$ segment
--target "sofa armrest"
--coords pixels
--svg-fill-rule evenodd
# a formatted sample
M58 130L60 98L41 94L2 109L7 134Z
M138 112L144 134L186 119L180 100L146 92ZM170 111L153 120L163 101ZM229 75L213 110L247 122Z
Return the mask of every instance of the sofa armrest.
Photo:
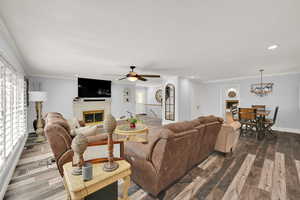
M226 123L222 125L220 132L219 132L215 147L216 150L222 152L227 153L234 149L239 137L239 133L240 123L238 122L232 122L234 123L226 124Z
M149 144L137 143L133 142L129 142L125 144L125 154L129 156L137 157L137 158L146 160L150 153L150 146Z
M72 150L73 149L70 149L68 150L61 155L58 160L56 160L57 165L59 172L62 177L64 176L63 171L63 165L66 163L71 162L73 161L73 157L74 153Z
M131 164L131 168L132 172L131 176L135 183L136 183L141 186L144 190L154 193L156 190L158 180L158 175L157 171L152 163L146 159L149 151L149 144L127 142L125 145L125 159ZM156 189L152 191L154 187Z
M134 182L140 186L146 191L153 192L157 191L152 189L157 187L157 181L158 177L157 172L152 163L146 159L148 150L148 145L146 144L127 142L125 145L125 159L130 163L132 172L131 177Z
M237 121L235 121L231 123L224 123L222 126L222 127L227 128L229 128L233 130L234 131L235 131L241 127L241 123Z

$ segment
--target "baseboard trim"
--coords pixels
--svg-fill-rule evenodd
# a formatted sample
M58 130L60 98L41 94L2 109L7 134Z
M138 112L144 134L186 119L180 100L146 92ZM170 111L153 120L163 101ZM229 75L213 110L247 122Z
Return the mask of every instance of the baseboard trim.
M300 134L300 129L285 128L281 127L274 127L271 129L278 131L284 132L288 132L293 133Z
M26 142L27 138L28 135L26 133L20 140L16 146L15 150L9 156L2 169L0 173L0 181L1 179L0 188L1 188L0 193L0 199L3 199L8 186L11 179L13 175L15 168L16 167Z

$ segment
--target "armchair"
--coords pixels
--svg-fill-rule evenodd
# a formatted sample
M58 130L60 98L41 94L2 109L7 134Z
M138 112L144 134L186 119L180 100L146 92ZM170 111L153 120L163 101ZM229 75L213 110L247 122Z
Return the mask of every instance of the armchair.
M229 153L234 151L239 139L240 134L240 130L241 124L237 121L227 124L228 123L224 123L222 126L217 139L215 147L215 150L225 153Z
M240 122L236 121L233 120L232 113L230 112L226 112L226 119L225 123L223 123L216 142L215 149L217 151L222 152L226 154L227 153L233 152L238 142L240 134L240 130L241 126Z
M73 158L73 152L71 148L72 138L70 134L70 128L67 122L60 113L48 113L46 116L45 120L46 124L44 129L45 133L46 136L55 158L58 169L62 177L63 175L63 165L68 162L71 162ZM98 134L100 135L89 136L87 137L90 145L95 145L95 142L100 142L98 141L106 142L104 141L108 139L106 134Z

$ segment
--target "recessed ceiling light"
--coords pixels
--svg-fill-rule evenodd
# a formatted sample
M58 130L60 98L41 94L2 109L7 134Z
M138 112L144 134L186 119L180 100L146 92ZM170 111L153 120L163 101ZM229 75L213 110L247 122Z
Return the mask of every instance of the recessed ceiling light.
M280 46L276 44L275 44L270 46L266 49L270 50L274 50L278 48Z

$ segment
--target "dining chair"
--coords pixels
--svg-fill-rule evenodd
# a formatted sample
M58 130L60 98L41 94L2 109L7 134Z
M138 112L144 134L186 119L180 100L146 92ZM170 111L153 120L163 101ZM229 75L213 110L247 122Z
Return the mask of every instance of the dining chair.
M275 125L279 109L279 107L278 105L275 109L273 117L273 119L266 119L264 123L265 127L265 130L271 135L275 134L274 133L272 129L273 126Z
M239 120L241 124L241 134L244 135L245 135L243 128L244 126L247 133L249 129L249 127L251 131L256 133L256 137L258 137L257 129L257 116L256 111L258 111L254 108L239 108ZM255 127L255 131L253 130Z
M266 110L266 105L252 105L252 108L254 108L258 110L258 111L262 111Z

